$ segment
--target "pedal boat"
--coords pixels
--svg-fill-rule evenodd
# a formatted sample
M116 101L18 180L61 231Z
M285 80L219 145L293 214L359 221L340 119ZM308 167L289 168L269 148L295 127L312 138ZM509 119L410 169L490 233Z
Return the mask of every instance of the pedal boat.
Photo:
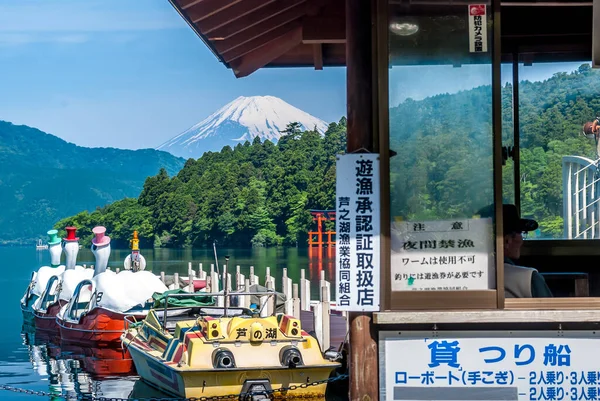
M60 266L60 262L62 251L61 240L57 235L57 230L49 230L47 233L49 237L48 244L48 251L51 257L51 266L41 266L37 271L32 272L30 282L24 295L21 300L20 305L25 326L35 328L35 317L33 307L43 293L50 278L54 276L61 276L65 269L65 266Z
M223 396L261 390L275 390L277 396L324 397L327 383L312 385L303 388L299 386L327 379L340 364L325 359L316 339L302 329L300 320L287 315L260 317L258 313L245 308L200 307L153 309L143 321L131 326L123 335L123 344L129 351L139 376L149 384L177 397L192 398ZM291 386L298 386L293 390L277 391ZM211 296L224 296L222 294L205 294ZM239 293L235 295L250 295Z
M106 227L98 226L92 230L95 236L93 240L91 249L96 261L94 272L94 277L82 281L77 285L69 302L62 308L56 316L56 323L59 327L62 341L67 343L100 347L121 347L121 336L127 327L125 318L130 318L134 321L143 320L153 305L152 295L156 292L161 293L168 289L157 276L148 271L143 271L146 264L135 243L134 249L136 253L134 260L143 262L136 264L132 270L126 270L116 273L107 269L111 251L110 238L106 234ZM128 255L125 266L131 266L131 255ZM136 232L134 232L134 240L138 241Z

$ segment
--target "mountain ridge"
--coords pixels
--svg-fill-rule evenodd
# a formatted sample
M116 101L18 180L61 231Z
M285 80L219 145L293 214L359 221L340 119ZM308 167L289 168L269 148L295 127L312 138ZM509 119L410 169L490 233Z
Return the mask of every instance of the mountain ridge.
M92 210L126 197L137 197L141 191L146 177L157 174L162 167L171 175L175 175L183 166L185 161L169 153L152 149L126 150L109 147L103 148L88 148L79 146L35 128L0 120L0 204L4 207L0 216L0 244L24 244L39 238L60 219L82 209Z
M274 143L278 141L287 125L292 122L298 122L302 130L310 130L315 129L322 134L327 130L328 126L326 122L303 111L274 96L256 96L248 97L240 96L235 99L188 129L159 145L156 149L167 151L177 156L188 158L198 158L208 151L219 151L227 145L233 147L237 144L247 141L251 142L258 136L262 141L269 140Z

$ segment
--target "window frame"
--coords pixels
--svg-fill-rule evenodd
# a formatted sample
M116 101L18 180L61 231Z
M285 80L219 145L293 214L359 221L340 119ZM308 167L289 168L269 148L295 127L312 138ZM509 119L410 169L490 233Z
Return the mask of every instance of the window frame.
M493 172L495 215L495 241L496 289L487 290L398 292L391 289L391 247L390 234L391 230L390 209L389 94L389 0L377 0L374 11L375 17L373 34L374 88L377 92L374 96L374 131L379 134L375 136L376 148L381 156L380 162L381 220L381 311L422 310L449 310L453 309L478 310L504 309L504 300L503 237L498 235L502 230L502 182L501 91L500 0L491 0L493 20L492 59L493 132Z

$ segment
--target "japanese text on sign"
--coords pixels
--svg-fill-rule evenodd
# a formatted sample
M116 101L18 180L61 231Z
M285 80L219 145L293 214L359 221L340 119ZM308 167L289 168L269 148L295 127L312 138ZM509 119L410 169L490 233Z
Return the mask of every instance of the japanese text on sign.
M336 168L337 173L336 188L336 244L337 306L339 310L356 311L379 311L379 228L380 224L379 201L379 160L377 154L348 154L338 156Z
M470 52L487 52L487 29L486 6L485 4L472 4L468 5L469 13L469 34Z
M490 333L475 337L472 332L463 338L457 333L444 334L436 338L426 338L432 332L420 333L422 337L416 338L419 333L413 333L403 337L394 332L385 332L381 338L385 353L385 368L382 380L382 391L393 395L383 399L419 399L435 400L440 393L457 395L461 399L553 400L600 400L600 369L595 362L599 355L600 338L593 332L580 332L558 337L555 332L541 332L525 334L515 333L511 337ZM418 397L411 392L419 388ZM483 395L482 390L487 398L476 398Z
M476 290L494 288L494 270L492 224L490 219L468 219L464 220L430 221L424 222L395 222L392 227L392 274L391 278L393 291L423 290Z

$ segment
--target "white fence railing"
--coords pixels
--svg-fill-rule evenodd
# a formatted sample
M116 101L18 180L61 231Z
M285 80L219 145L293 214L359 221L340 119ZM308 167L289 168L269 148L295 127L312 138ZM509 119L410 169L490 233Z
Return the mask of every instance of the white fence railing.
M577 156L563 156L562 163L563 189L564 237L570 239L589 239L600 238L600 176L598 166L600 159L595 161L588 158Z

